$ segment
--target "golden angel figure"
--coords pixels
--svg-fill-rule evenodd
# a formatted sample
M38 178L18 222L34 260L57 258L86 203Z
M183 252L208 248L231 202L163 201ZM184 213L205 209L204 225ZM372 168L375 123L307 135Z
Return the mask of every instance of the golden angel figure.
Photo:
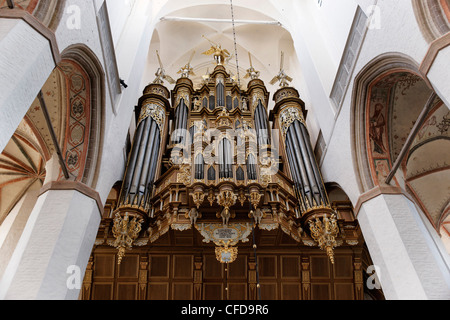
M203 36L204 38L210 42L211 46L211 48L207 51L202 54L207 55L213 55L215 60L216 61L218 65L223 65L226 60L227 59L231 57L231 55L226 49L222 49L221 45L215 43Z

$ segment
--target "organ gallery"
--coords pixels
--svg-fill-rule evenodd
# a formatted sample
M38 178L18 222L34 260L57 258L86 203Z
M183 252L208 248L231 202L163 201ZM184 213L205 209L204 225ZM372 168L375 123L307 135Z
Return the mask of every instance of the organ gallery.
M239 306L268 306L266 312L279 314L262 300L293 300L293 311L304 310L302 300L450 300L450 72L450 0L372 1L291 0L113 0L0 0L0 300L152 300L149 306L179 315L181 310L171 300L181 300L186 315L220 315L220 302L207 307L203 300L227 300L221 314L236 313ZM167 306L154 300L170 300Z
M82 292L84 299L119 299L123 297L141 299L327 299L332 298L363 299L363 263L369 264L359 226L353 217L352 206L348 202L330 200L311 143L306 121L307 111L298 91L288 84L292 80L283 69L283 59L280 73L272 82L281 84L272 96L251 64L245 77L249 81L245 89L227 68L226 59L230 52L211 42L212 48L203 54L213 56L215 63L214 71L203 76L203 82L194 84L190 77L192 69L189 63L181 69L177 81L165 73L162 57L157 53L160 65L154 81L145 88L136 108L136 130L129 152L124 178L111 193L88 268ZM276 104L269 112L269 98ZM175 86L171 91L165 86L166 82Z

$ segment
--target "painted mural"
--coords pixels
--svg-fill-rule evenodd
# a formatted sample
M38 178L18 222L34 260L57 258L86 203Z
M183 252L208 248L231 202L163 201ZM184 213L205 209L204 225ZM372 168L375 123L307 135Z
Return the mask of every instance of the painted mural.
M366 139L368 153L371 165L372 176L375 184L380 186L385 185L385 181L406 140L430 94L430 92L421 78L411 73L400 71L386 74L375 80L371 87L368 98L369 108L366 118ZM394 179L395 182L398 186L398 182Z
M36 8L40 0L15 0L14 2L17 8L23 9L32 14ZM6 0L0 0L0 8L8 8Z

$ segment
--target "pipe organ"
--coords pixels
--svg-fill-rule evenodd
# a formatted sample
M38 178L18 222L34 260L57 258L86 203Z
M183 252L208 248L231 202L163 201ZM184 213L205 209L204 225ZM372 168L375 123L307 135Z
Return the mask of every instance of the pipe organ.
M127 252L134 247L151 245L170 230L183 231L193 229L203 237L205 243L213 243L216 247L216 258L223 263L233 263L239 254L239 245L250 241L252 233L257 229L268 231L281 230L300 245L317 246L326 252L333 263L335 247L357 242L359 235L347 228L344 221L339 219L328 198L327 191L314 155L306 123L307 112L298 92L283 81L281 87L274 95L275 106L269 114L269 94L263 81L254 73L245 90L239 87L225 67L223 57L216 52L216 67L204 80L200 88L196 89L188 73L183 73L170 92L159 78L146 87L138 105L139 119L114 215L113 232L115 240L108 243L119 250L119 264Z

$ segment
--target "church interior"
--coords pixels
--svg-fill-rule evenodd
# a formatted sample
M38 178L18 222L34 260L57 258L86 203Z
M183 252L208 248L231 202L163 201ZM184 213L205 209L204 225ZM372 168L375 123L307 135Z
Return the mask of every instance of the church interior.
M0 300L155 300L164 301L441 300L450 300L450 73L450 0L194 0L0 0L0 265Z

